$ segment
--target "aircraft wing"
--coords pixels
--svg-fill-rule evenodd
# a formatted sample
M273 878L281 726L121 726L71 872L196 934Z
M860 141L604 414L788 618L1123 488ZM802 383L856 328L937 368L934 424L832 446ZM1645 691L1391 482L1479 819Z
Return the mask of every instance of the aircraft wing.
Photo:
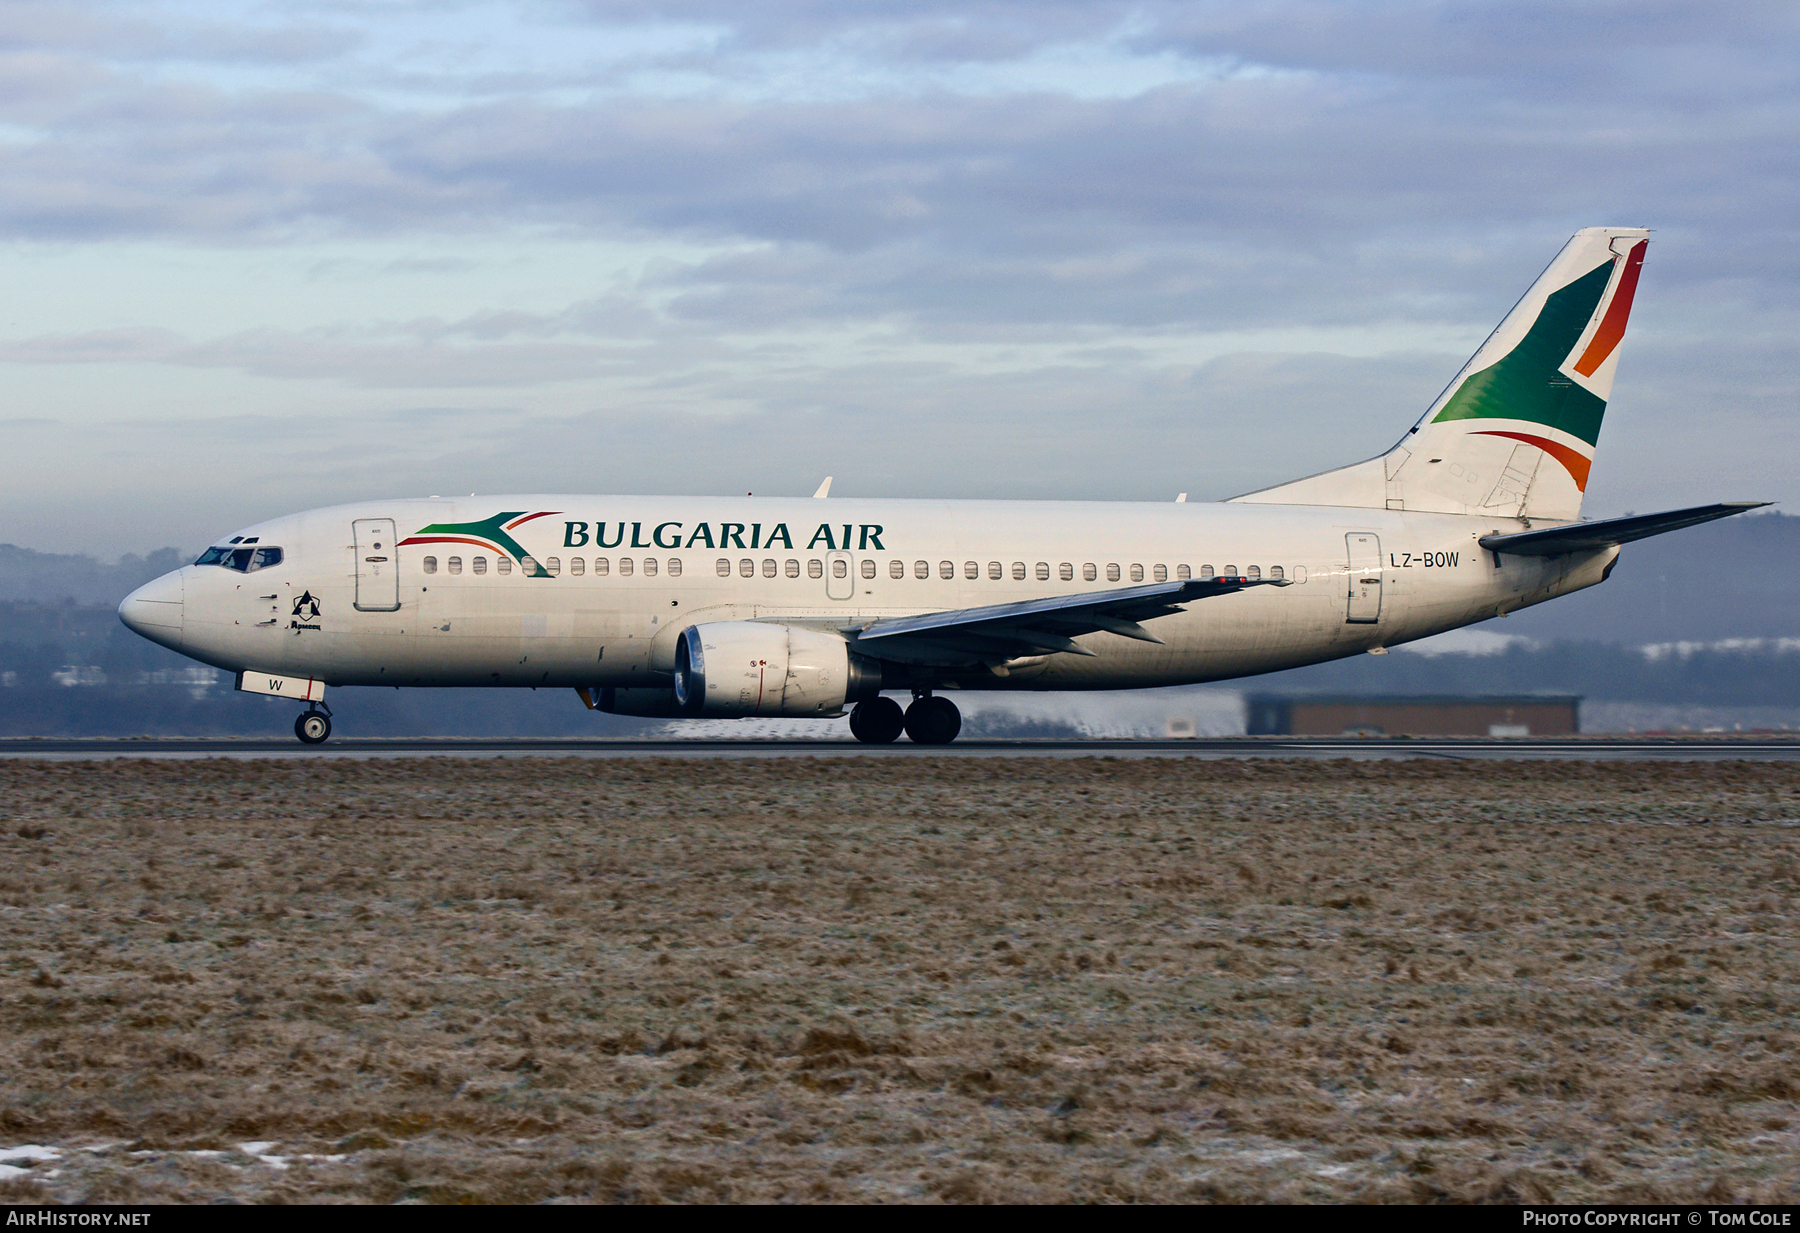
M865 627L845 629L854 649L868 655L924 663L957 664L979 662L998 664L1010 659L1062 652L1092 657L1097 653L1072 640L1078 636L1102 631L1155 644L1162 642L1139 622L1178 612L1185 603L1259 586L1288 586L1288 580L1223 577L1156 583L1102 591L879 620Z
M1672 511L1570 524L1538 530L1484 536L1478 541L1483 548L1494 552L1526 556L1554 556L1611 547L1741 513L1770 504L1766 502L1726 502Z

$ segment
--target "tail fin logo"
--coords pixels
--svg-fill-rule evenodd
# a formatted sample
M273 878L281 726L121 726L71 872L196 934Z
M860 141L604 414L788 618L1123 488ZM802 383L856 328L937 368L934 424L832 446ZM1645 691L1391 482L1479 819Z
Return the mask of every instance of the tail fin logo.
M1574 366L1576 372L1589 378L1612 353L1623 338L1642 267L1647 241L1639 241L1628 253L1619 283L1602 321L1581 358Z
M1580 382L1591 380L1616 351L1626 330L1648 242L1640 238L1623 252L1615 248L1611 258L1549 294L1524 336L1497 361L1465 378L1431 422L1437 423L1474 419L1499 419L1541 425L1552 433L1472 429L1475 435L1504 437L1542 449L1560 463L1584 492L1611 382L1602 379L1593 390ZM1576 359L1575 352L1585 334L1588 340Z
M1574 480L1579 491L1584 492L1591 469L1592 460L1571 447L1539 435L1503 430L1477 430L1474 435L1491 436L1511 439L1539 448L1553 457L1564 466Z

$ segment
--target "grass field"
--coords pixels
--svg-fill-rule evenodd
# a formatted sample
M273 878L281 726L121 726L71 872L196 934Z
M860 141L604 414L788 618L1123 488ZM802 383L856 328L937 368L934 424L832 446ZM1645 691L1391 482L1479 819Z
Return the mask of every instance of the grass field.
M1800 1200L1800 982L1793 913L1800 888L1800 768L1771 763L1207 762L1182 759L932 759L132 761L0 763L0 1198L16 1201L1507 1201Z

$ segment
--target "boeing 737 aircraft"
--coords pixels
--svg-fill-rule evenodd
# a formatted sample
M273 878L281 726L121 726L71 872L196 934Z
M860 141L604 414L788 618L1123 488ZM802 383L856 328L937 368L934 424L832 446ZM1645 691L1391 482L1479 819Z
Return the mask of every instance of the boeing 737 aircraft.
M1624 543L1755 508L1749 501L1584 523L1578 516L1648 239L1644 229L1590 227L1576 234L1434 403L1390 451L1367 461L1213 504L830 499L828 487L805 499L540 495L372 501L299 513L246 527L123 600L119 615L139 635L237 675L238 689L305 701L294 730L308 744L331 735L325 689L334 686L571 687L591 709L648 717L843 716L861 742L949 743L962 726L953 690L1112 690L1217 681L1375 651L1491 618L1605 581Z

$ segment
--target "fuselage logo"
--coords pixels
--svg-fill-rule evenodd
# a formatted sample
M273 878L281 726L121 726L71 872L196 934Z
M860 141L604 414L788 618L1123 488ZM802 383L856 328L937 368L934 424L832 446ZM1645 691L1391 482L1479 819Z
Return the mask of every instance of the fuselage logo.
M621 547L675 549L701 546L711 549L796 549L796 538L786 522L766 528L764 523L663 521L648 527L645 522L563 521L562 548L596 547L606 549ZM514 559L528 577L548 578L552 576L509 532L534 520L558 515L563 511L506 511L477 522L429 524L401 542L401 546L447 543L469 544ZM878 524L819 524L805 543L805 549L887 551L881 539L886 529Z
M440 543L465 543L514 559L529 576L550 577L541 565L534 562L528 566L529 553L507 532L536 519L551 516L561 511L545 511L529 514L524 511L505 511L478 522L430 524L401 542L400 546Z
M321 627L317 622L321 613L321 604L319 599L311 595L310 590L305 590L294 602L291 613L290 629L299 630L304 629L317 630Z

